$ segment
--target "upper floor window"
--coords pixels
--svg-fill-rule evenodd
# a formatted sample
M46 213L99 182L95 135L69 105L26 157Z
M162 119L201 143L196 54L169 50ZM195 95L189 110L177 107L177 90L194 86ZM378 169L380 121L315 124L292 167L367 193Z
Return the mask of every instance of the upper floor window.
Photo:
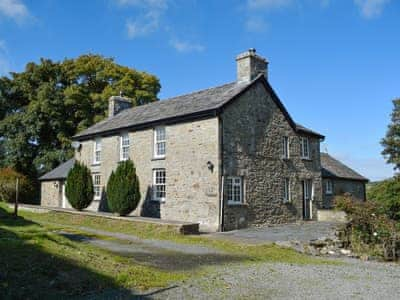
M125 133L120 136L120 160L123 161L128 160L129 158L130 141L128 133Z
M166 136L165 127L156 127L154 130L154 157L157 158L161 158L165 157L166 149Z
M227 198L228 204L242 204L243 202L242 180L242 178L240 177L228 177L227 180Z
M284 188L283 193L284 191L283 200L286 204L287 203L291 201L291 195L290 184L290 180L289 178L285 178L284 181Z
M301 157L307 159L311 158L310 157L309 144L309 139L306 137L301 137Z
M285 137L282 137L282 158L287 159L289 158L289 138L287 136L283 136Z
M95 140L94 145L94 150L93 163L100 163L101 161L101 139L99 138Z
M331 180L326 180L325 183L325 192L327 195L331 195L333 192L333 185Z
M153 200L158 201L165 201L166 197L166 173L165 169L154 169L153 172Z
M101 175L99 174L94 174L93 177L93 184L94 196L94 200L100 200L101 198Z

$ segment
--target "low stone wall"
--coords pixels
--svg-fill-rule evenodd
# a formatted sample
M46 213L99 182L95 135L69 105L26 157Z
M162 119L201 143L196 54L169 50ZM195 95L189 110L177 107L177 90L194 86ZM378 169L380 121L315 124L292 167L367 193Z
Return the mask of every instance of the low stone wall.
M20 204L19 209L33 212L38 213L57 212L74 214L93 217L113 219L116 220L126 221L134 223L147 223L162 226L167 226L175 229L178 233L183 234L199 234L199 223L195 223L185 222L170 220L165 220L153 218L134 216L128 216L124 217L112 214L112 213L97 212L85 211L77 211L72 209L68 209L48 207L34 205ZM11 204L10 207L14 207Z
M347 216L345 212L331 209L318 209L317 212L317 219L318 221L333 222L343 222L343 223L347 222Z

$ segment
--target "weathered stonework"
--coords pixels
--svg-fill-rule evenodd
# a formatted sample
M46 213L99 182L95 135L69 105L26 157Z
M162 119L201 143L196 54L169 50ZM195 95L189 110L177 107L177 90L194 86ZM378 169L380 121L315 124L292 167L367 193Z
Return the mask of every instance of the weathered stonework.
M321 170L319 153L319 139L310 137L310 146L311 160L300 159L300 137L289 124L284 115L272 99L262 84L258 83L225 108L221 116L223 141L223 176L241 176L243 179L245 204L237 206L228 205L226 192L224 196L224 229L228 230L245 227L249 224L274 223L292 222L303 218L303 203L302 180L311 179L313 183L313 193L314 197L312 202L313 218L316 219L316 209L321 203ZM290 178L291 203L283 203L284 178ZM290 158L286 160L281 158L283 136L289 136Z
M54 207L60 207L62 202L62 188L61 181L57 180L53 181L43 181L41 184L41 205L45 206Z
M153 143L154 133L152 128L138 131L129 132L130 140L130 156L134 163L140 183L141 199L138 207L132 214L174 220L199 222L201 230L217 231L219 222L219 177L218 162L219 144L218 117L185 123L166 125L166 158L156 160L153 156ZM119 135L115 135L102 138L101 164L93 165L93 149L95 143L91 140L82 142L81 151L76 153L75 158L89 166L93 174L100 173L104 188L112 171L116 169L120 158ZM152 200L153 169L166 168L166 192L167 198L165 202L158 202ZM101 201L94 201L89 209L96 210L103 210L105 202L105 192ZM212 172L207 166L208 160L216 166Z
M346 179L342 179L334 178L336 179L331 179L323 178L323 208L330 208L334 207L334 197L342 195L346 193L350 193L355 200L360 201L365 201L366 189L365 182L361 181ZM333 190L332 194L326 194L326 183L329 179L332 183Z

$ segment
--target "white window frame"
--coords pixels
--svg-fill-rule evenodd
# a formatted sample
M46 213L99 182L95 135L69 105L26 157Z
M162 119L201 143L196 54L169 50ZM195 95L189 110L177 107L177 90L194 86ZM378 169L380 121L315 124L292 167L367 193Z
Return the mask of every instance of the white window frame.
M229 176L231 177L227 177L227 190L226 188L227 194L227 199L228 205L240 205L244 203L243 200L243 182L242 177L236 176ZM236 197L238 193L235 193L235 188L239 188L239 198ZM228 186L231 185L231 187Z
M301 137L301 158L304 159L310 159L310 145L309 138L307 137Z
M101 138L96 138L93 145L93 162L94 164L98 164L101 163L101 153L102 151Z
M291 201L291 193L290 182L290 178L284 178L284 189L283 202L286 203L290 203Z
M153 146L154 150L154 158L164 158L166 153L166 127L164 126L161 126L154 128L154 142ZM159 144L164 144L164 153L161 153L161 155L158 151L159 147ZM164 132L164 138L162 139L158 137L159 130L163 130Z
M120 161L125 161L129 159L130 141L129 133L122 133L120 136ZM125 153L124 150L127 149L127 150ZM128 142L126 143L124 145L124 142ZM124 154L127 154L125 157Z
M94 196L94 200L100 200L101 198L102 191L101 180L101 174L96 173L94 174L93 175L93 186Z
M285 159L289 159L290 155L289 142L289 137L287 136L283 136L282 139L282 158Z
M333 184L332 180L328 179L327 181L326 179L325 186L325 194L328 195L332 195L333 193Z
M153 169L153 193L152 197L154 201L165 202L166 200L166 170L163 168L156 168L158 169ZM158 172L163 172L164 174L164 182L157 182L157 178ZM158 195L158 187L160 187L162 191L162 186L164 189L164 197Z

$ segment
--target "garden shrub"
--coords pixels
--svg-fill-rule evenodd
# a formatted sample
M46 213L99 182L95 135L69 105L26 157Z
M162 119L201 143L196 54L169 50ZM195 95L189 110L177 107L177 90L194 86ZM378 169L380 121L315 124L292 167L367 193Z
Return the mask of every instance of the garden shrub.
M68 200L72 207L78 210L82 210L88 207L92 201L94 196L93 184L92 180L92 176L90 171L85 165L78 162L75 162L74 166L71 169L68 174L65 187L65 193Z
M14 202L16 197L16 179L19 178L19 202L29 202L29 198L33 196L34 192L34 189L32 184L27 177L20 173L19 173L11 168L4 168L0 170L0 201L10 202Z
M136 174L136 170L132 161L128 160L120 163L117 168L115 172L112 172L108 181L107 188L107 201L108 207L111 212L117 213L122 216L126 215L133 211L137 206L140 199L139 180Z
M346 212L351 219L347 226L346 231L347 240L349 241L353 251L363 254L382 257L388 260L393 260L400 257L400 231L399 224L395 221L389 218L384 212L381 204L373 201L360 202L354 201L349 195L344 195L335 198L336 208L340 209Z

